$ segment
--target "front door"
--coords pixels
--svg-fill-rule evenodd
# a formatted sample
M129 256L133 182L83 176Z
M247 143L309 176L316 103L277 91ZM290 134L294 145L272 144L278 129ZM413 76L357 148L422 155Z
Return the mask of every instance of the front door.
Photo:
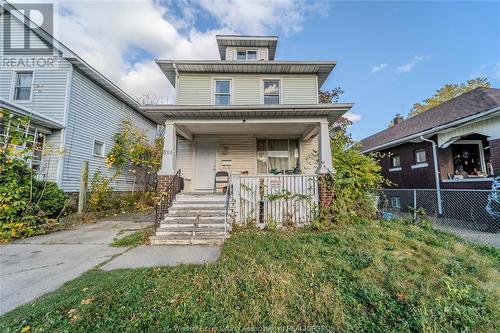
M196 177L195 182L195 190L209 190L213 189L214 183L216 163L216 142L205 142L201 141L196 143L196 152L195 173Z

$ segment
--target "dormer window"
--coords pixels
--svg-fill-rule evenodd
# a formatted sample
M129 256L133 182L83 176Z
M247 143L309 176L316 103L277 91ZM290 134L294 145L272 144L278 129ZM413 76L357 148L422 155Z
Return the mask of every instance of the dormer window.
M237 60L257 60L257 50L238 50L237 53Z

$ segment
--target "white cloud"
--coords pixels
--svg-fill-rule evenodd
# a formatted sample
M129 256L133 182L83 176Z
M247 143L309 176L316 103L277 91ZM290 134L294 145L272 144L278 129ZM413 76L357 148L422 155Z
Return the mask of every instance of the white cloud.
M229 0L224 1L206 0L199 2L191 0L169 0L162 2L151 0L134 1L60 1L58 21L59 39L86 61L131 95L137 98L146 93L153 94L172 102L175 95L173 88L155 63L153 59L219 59L215 35L219 33L290 33L300 30L306 19L314 13L324 13L324 4L317 5L309 2L287 0L283 1L252 2ZM213 28L200 31L195 24L199 16L209 17L217 23Z
M428 56L416 56L414 57L407 63L397 67L396 69L396 73L401 73L410 72L414 68L416 64L426 60L428 60L430 59L430 55L426 55Z
M350 111L348 111L344 116L349 120L354 123L360 120L361 120L362 116L360 114L354 113Z
M378 65L377 65L373 67L372 66L371 73L374 73L382 70L388 66L388 63L382 63Z

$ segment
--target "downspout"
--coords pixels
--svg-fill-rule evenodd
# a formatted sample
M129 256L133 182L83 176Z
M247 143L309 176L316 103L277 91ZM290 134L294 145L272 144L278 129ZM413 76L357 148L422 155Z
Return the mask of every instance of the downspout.
M435 180L437 193L437 198L438 212L441 216L442 212L442 206L440 182L439 172L438 167L437 150L437 146L435 142L420 135L420 139L424 141L428 142L432 144L433 156L433 160L435 176Z

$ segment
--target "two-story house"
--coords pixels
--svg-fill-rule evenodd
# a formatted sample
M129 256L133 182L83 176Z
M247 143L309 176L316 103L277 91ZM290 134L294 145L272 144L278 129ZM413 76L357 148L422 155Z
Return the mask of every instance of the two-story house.
M335 66L335 61L283 61L275 60L278 38L274 36L250 36L218 35L216 38L221 60L156 60L158 65L176 90L176 104L150 106L142 108L157 122L165 125L165 146L159 178L159 190L164 191L179 171L183 179L185 192L208 192L214 190L216 173L227 172L233 184L234 214L239 222L251 220L259 224L264 224L271 219L282 222L288 216L297 223L307 220L309 211L293 200L294 205L283 200L270 200L270 195L279 192L294 195L310 194L313 202L317 203L322 194L317 183L317 176L333 171L330 145L329 126L351 108L353 104L319 104L318 92Z
M83 161L88 161L90 177L99 168L105 176L111 176L116 171L106 165L105 156L114 143L113 135L118 132L122 120L129 119L152 139L156 136L156 125L149 115L143 112L136 101L47 32L39 28L14 7L6 2L2 2L0 16L0 107L20 116L31 116L30 130L40 145L42 151L37 151L31 161L32 167L38 172L40 177L55 182L66 192L78 192ZM130 174L124 173L112 184L115 190L123 191L132 189L134 177Z

